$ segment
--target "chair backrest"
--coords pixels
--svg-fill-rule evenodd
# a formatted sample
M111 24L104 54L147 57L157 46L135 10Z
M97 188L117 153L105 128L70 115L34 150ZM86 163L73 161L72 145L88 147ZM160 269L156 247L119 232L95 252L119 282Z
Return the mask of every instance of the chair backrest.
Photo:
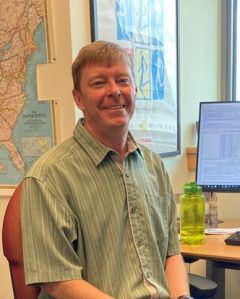
M37 299L41 289L39 286L25 286L25 278L23 264L22 238L21 224L20 211L20 207L21 193L23 185L23 180L18 186L10 199L9 203L6 210L3 223L3 252L9 263L10 270L12 282L13 291L15 299Z

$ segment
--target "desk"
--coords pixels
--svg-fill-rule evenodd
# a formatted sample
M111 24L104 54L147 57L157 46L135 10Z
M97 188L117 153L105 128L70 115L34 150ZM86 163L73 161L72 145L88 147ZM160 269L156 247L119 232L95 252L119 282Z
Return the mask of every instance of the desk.
M213 299L225 299L225 269L233 269L240 270L240 246L226 245L224 241L229 235L206 235L205 243L201 245L184 245L180 243L180 247L182 255L185 258L202 259L206 260L206 277L215 281L218 285L218 289L217 293ZM240 220L226 220L218 225L219 228L235 228L240 227Z

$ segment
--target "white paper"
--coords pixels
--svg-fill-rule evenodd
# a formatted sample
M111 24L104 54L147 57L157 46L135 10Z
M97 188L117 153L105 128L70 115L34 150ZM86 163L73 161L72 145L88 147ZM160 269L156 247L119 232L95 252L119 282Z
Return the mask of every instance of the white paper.
M240 228L225 229L221 228L215 228L211 229L205 229L205 234L232 234L236 232L236 231L240 231Z

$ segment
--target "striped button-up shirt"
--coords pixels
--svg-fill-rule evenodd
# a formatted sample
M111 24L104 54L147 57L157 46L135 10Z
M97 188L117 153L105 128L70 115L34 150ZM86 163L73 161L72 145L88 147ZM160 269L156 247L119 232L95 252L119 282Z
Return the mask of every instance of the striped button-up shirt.
M151 298L152 288L157 290L160 299L169 298L167 283L164 272L164 267L167 256L179 254L179 243L176 231L176 207L168 176L159 155L134 142L135 146L125 157L120 168L112 157L115 153L103 145L87 132L79 121L71 138L51 150L37 161L28 174L25 180L22 194L21 209L25 276L27 284L40 284L45 282L83 279L107 294L119 299L140 299ZM39 298L52 298L42 291Z

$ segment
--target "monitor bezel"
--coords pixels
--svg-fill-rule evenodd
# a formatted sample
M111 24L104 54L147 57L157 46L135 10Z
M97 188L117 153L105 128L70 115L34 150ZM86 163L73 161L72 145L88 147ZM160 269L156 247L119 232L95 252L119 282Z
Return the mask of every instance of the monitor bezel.
M201 118L201 113L202 105L209 104L215 104L217 105L222 104L226 104L226 103L231 105L231 103L234 104L239 103L240 106L240 102L234 101L214 101L208 102L204 101L206 102L200 102L199 105L199 113L198 128L197 132L198 136L197 141L197 153L196 166L195 181L197 182L199 159L199 151L198 151L200 139ZM197 184L202 188L202 192L209 192L228 193L240 193L240 185L236 187L237 186L231 185L205 185Z

